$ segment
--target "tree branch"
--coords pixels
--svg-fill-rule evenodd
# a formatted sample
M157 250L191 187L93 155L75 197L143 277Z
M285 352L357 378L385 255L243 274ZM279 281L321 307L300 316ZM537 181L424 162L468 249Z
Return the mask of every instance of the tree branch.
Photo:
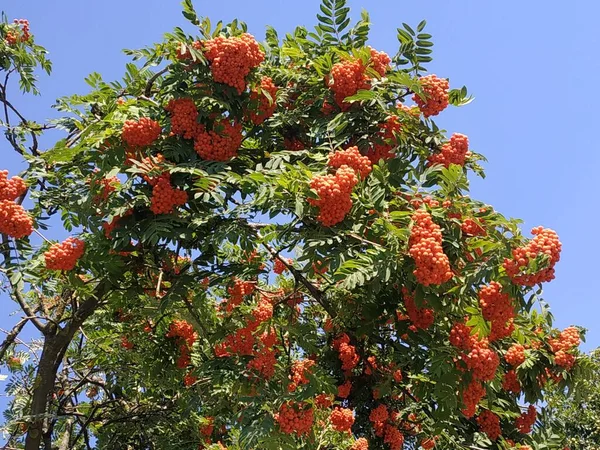
M14 326L10 332L8 332L6 338L0 346L0 361L4 358L5 354L8 349L15 341L17 337L24 327L28 321L29 317L22 319Z
M146 97L150 97L152 93L152 88L154 83L159 77L168 72L169 68L169 66L168 66L163 69L157 72L151 77L149 79L146 85L144 90L144 94Z

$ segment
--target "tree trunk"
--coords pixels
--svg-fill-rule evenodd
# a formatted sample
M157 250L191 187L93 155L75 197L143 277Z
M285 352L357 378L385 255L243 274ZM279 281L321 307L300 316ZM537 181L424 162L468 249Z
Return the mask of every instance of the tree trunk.
M35 381L35 387L33 393L31 411L30 413L32 417L28 427L28 431L25 444L25 450L39 450L43 434L43 430L47 408L54 390L56 375L62 359L73 336L74 332L69 335L62 330L58 334L45 336L45 340Z
M86 319L96 310L105 291L103 286L99 286L95 295L82 303L67 325L63 328L58 328L53 324L49 322L44 334L44 344L35 381L30 415L32 416L29 423L25 446L25 450L39 450L43 437L47 408L54 390L58 370L65 354L76 332Z

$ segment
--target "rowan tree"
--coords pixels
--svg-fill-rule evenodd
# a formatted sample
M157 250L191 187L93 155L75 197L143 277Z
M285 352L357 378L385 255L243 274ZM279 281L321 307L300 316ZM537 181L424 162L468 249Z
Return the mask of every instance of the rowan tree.
M6 173L0 181L3 275L21 318L2 344L0 358L11 371L5 429L12 448L199 449L456 449L563 448L563 436L545 421L544 400L548 389L563 391L589 372L589 362L577 350L584 330L574 327L557 331L541 294L560 258L561 244L555 231L537 226L527 238L515 221L468 195L469 175L483 176L482 156L470 147L463 130L442 131L434 121L447 108L469 104L467 89L426 70L433 44L423 22L398 28L399 51L392 56L368 46L369 16L365 12L352 27L345 0L323 0L315 29L300 27L282 37L270 27L260 43L241 21L214 24L196 14L190 0L183 1L184 15L197 29L197 35L188 35L178 28L157 45L126 52L133 58L122 81L106 82L96 72L87 78L91 92L57 100L63 118L41 126L26 120L7 98L7 80L17 74L25 91L35 90L34 68L51 69L27 22L0 25L0 65L7 78L0 87L8 142L29 165L17 179ZM67 136L42 153L36 137L51 126L66 130ZM38 328L42 347L23 347L17 337L27 322ZM47 242L43 233L51 219L61 222L68 235L62 242Z

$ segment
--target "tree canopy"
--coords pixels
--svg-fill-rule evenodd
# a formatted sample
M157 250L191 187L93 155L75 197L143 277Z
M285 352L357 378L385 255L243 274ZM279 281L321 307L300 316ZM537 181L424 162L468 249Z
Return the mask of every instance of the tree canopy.
M22 175L0 172L0 232L2 236L2 275L19 312L15 327L4 336L0 357L12 373L6 392L12 397L3 426L10 448L40 449L428 449L560 449L566 444L563 431L547 418L546 392L562 397L591 371L592 363L577 350L585 330L574 326L558 331L542 295L542 284L552 281L562 246L555 231L539 226L524 235L518 221L469 196L469 176L483 176L483 156L470 147L467 135L440 130L434 119L448 107L466 106L472 99L465 88L426 71L434 46L425 21L397 28L398 52L392 56L368 46L369 15L365 12L352 24L346 0L322 0L315 28L299 27L282 37L270 27L260 43L241 21L214 24L196 13L190 0L183 0L183 14L198 30L192 37L178 27L157 44L127 52L132 58L121 81L106 81L96 72L85 78L91 90L56 101L64 117L41 125L27 120L9 96L8 82L17 78L24 93L37 93L35 74L39 67L50 74L51 66L25 20L0 24L0 100L4 106L1 122L8 143L28 164ZM53 127L64 130L66 136L45 152L38 145L38 135ZM58 244L43 236L51 220L59 221L70 236ZM27 323L37 328L42 340L28 344L17 338Z

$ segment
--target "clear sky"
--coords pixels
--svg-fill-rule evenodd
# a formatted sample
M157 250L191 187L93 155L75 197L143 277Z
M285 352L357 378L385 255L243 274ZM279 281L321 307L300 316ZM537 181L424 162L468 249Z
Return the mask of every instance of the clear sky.
M481 181L472 176L472 196L489 203L506 216L524 218L526 231L540 224L555 229L564 245L561 260L557 266L557 279L545 287L545 296L555 315L557 328L577 324L589 329L586 351L600 345L598 294L595 289L600 263L595 256L600 253L600 240L597 226L600 214L594 205L600 159L596 135L600 94L598 87L600 33L597 26L600 3L594 0L553 1L525 0L484 1L470 0L407 2L396 0L350 0L355 18L363 7L370 12L373 24L370 45L393 55L397 48L396 29L403 22L415 25L424 18L435 43L431 72L449 78L452 87L467 86L477 99L466 107L448 109L438 117L437 124L450 132L460 132L469 135L471 148L490 159L486 166L487 178ZM181 14L178 0L63 0L48 2L32 0L2 0L0 7L10 18L28 18L38 43L47 47L54 64L53 76L40 78L41 97L16 99L27 117L39 120L54 116L50 106L57 97L89 90L82 78L94 71L100 72L108 80L120 78L127 58L120 50L150 45L177 25L193 31ZM248 0L206 1L195 0L198 13L210 17L213 23L238 18L247 22L251 33L262 41L266 23L275 26L282 34L299 24L309 26L315 24L319 0ZM2 168L7 168L14 174L21 166L16 154L2 140ZM0 328L11 327L7 314L14 309L7 298L0 298ZM59 229L47 233L52 237L62 237Z

